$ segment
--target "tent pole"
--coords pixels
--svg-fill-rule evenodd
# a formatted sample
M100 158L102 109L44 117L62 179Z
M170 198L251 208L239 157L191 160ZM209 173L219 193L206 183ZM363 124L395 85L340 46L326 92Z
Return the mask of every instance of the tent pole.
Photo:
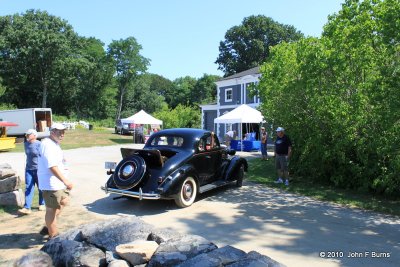
M136 130L136 126L134 123L134 127L133 140L134 145L135 144L135 140Z
M240 123L241 137L241 152L243 152L243 131L242 122Z

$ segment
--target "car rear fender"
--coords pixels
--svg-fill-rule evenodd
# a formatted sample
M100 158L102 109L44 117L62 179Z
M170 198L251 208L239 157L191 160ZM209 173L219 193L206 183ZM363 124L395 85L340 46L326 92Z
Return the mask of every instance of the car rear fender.
M248 164L246 159L243 158L238 156L234 156L231 160L225 175L224 179L227 180L235 180L236 175L238 172L241 165L244 165L244 171L247 172L248 168Z
M190 176L194 178L197 184L198 184L198 178L194 169L193 166L189 165L183 165L183 166L174 171L173 173L166 177L166 178L160 186L159 185L160 194L164 196L170 196L178 193L180 189L181 185L186 177Z

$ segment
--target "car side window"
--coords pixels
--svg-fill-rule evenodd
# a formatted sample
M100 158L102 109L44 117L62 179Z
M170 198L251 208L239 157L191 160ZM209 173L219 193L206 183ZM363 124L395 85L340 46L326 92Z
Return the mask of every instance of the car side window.
M200 152L206 151L205 150L205 143L206 143L204 138L201 138L199 142L198 148Z
M214 145L212 136L211 135L207 137L206 142L206 150L208 151L212 149L213 149L213 147Z
M200 139L199 144L199 151L208 151L212 150L216 148L219 148L219 144L218 140L214 134L215 133L208 134L210 133L208 133Z
M173 136L170 135L166 136L158 136L154 138L151 142L151 145L154 146L172 146L179 147L183 146L183 141L184 143L183 137L179 136Z

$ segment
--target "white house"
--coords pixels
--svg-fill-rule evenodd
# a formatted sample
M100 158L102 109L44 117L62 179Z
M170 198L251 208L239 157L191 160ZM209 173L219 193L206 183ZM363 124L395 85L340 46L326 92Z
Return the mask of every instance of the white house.
M234 109L242 104L246 104L251 107L255 108L259 106L260 102L260 98L257 96L250 96L248 87L253 84L257 84L261 75L259 71L259 66L251 69L226 77L216 82L217 88L217 104L201 105L202 113L202 128L213 131L218 135L221 140L226 132L232 129L238 131L238 125L226 124L214 124L214 119L221 116ZM243 125L243 130L247 127L254 127L257 129L248 129L251 131L259 132L258 125Z

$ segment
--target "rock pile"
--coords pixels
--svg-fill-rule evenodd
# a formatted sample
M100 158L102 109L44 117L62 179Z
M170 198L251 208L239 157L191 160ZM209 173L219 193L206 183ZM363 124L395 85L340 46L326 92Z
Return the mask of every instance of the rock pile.
M21 180L20 178L10 165L6 163L2 163L0 166L0 205L7 205L18 206L22 207L24 204L24 194L20 188L21 184Z
M156 267L161 266L165 267L172 266L228 266L232 267L247 266L282 266L281 264L264 255L254 251L247 253L231 246L227 246L219 248L211 242L200 236L194 235L183 235L173 231L165 229L156 228L136 217L123 217L116 219L98 222L77 227L50 240L42 247L41 251L46 252L52 259L54 266L139 266Z

